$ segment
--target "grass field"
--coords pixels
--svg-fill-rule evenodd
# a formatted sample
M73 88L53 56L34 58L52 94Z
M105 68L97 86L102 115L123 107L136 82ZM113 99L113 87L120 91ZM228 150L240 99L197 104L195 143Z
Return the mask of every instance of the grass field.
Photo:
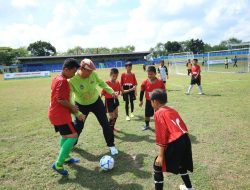
M154 131L141 131L143 124L144 109L138 107L138 100L135 101L135 113L136 117L129 122L125 121L124 104L120 97L120 116L117 122L117 127L123 132L116 134L116 145L119 149L119 155L115 156L115 168L109 172L101 172L98 165L101 157L109 152L105 144L100 127L93 115L88 117L83 134L80 136L79 143L73 151L73 155L81 158L81 162L74 166L66 166L70 173L68 177L63 177L52 171L50 165L56 159L59 148L59 136L54 131L47 118L47 110L49 102L51 78L38 79L14 80L8 81L0 80L0 103L1 107L0 114L1 131L0 136L0 189L68 189L115 190L150 190L154 188L152 173L152 163L157 153L158 148L155 144ZM206 95L199 96L197 87L193 89L192 94L188 96L184 94L190 81L189 76L171 75L167 84L169 100L169 105L177 109L189 128L193 149L194 173L190 175L194 187L198 190L245 190L250 189L250 87L250 74L231 74L203 73L202 80L203 89ZM179 176L165 174L165 189L176 190L182 182ZM140 84L146 76L141 66L135 66L134 70ZM97 71L104 80L108 79L109 70L102 69Z

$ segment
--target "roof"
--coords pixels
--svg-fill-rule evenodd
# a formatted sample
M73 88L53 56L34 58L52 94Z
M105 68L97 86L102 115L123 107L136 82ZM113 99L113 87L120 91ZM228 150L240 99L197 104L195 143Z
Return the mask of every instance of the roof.
M58 59L75 58L81 58L79 59L88 58L95 58L106 57L104 58L113 57L136 56L145 56L151 53L150 51L141 51L143 52L139 52L121 53L103 54L89 54L75 55L57 56L45 56L27 57L18 57L17 59L21 61L30 60L47 60Z

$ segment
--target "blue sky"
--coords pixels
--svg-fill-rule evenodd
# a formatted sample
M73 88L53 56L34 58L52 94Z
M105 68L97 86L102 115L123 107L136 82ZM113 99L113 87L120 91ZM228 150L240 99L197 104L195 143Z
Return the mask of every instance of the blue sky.
M52 0L0 0L0 46L8 46L14 48L26 46L36 41L41 40L50 42L60 52L67 51L67 49L79 46L84 48L91 47L116 47L130 45L134 45L137 51L149 50L150 47L154 47L158 42L177 41L187 40L193 38L198 38L213 45L218 43L231 37L235 37L245 41L250 41L250 0L148 0Z

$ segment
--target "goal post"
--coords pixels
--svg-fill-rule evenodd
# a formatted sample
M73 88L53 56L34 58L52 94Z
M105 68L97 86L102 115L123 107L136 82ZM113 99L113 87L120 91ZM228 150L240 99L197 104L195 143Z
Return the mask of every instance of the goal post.
M173 68L174 69L176 74L183 75L187 75L187 70L186 65L189 59L191 60L194 59L194 55L193 52L183 52L181 53L177 53L169 54L168 57L168 61L170 62L171 68Z
M244 73L249 72L250 60L250 51L248 46L247 48L233 49L217 51L208 52L207 55L207 66L206 70L209 72L231 73Z

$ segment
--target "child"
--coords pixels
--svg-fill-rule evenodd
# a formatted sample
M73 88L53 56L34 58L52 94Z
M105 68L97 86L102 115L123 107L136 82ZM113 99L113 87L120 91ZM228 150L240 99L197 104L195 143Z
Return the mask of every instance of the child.
M198 85L199 93L200 95L204 95L201 84L201 74L200 76L201 71L200 66L198 64L198 59L193 59L193 64L191 72L191 82L187 92L185 93L188 95L189 95L194 85L196 84Z
M168 69L164 64L164 60L161 60L160 63L160 65L158 69L158 73L160 74L160 77L164 84L166 84L166 79L168 79L169 78L168 73Z
M118 132L119 130L115 128L115 124L118 117L118 111L119 101L117 97L114 97L108 93L103 89L102 93L101 93L104 97L105 95L105 105L107 113L109 113L109 124L110 126L113 130ZM112 68L110 72L110 74L111 80L106 81L107 85L113 89L117 96L120 94L121 88L119 81L117 81L117 79L119 72L117 68Z
M187 170L193 173L193 164L192 157L191 144L186 126L176 110L165 105L167 102L167 94L165 90L157 89L151 95L151 104L155 111L154 117L155 121L156 144L159 145L159 153L154 162L154 172L155 190L163 190L163 183L164 181L163 172L168 172L176 174L180 174L183 181L185 185L180 185L180 190L193 190L192 186Z
M151 93L156 89L161 89L165 90L166 89L164 84L163 81L157 78L156 77L156 68L153 66L149 66L147 70L148 74L148 78L142 82L140 96L140 102L139 106L141 107L143 104L143 100L144 92L146 92L145 95L146 99L145 108L145 125L143 129L144 130L146 130L150 128L149 124L150 120L150 116L151 118L154 114L154 111L151 105L150 96Z
M191 73L192 64L190 59L188 59L188 62L186 64L187 72L188 77Z
M53 126L54 124L55 131L61 133L61 139L60 144L61 148L56 162L51 165L52 169L62 175L67 175L68 171L63 168L63 163L76 163L80 161L78 158L70 158L70 152L77 140L78 136L72 122L71 113L78 113L78 108L70 103L70 86L67 80L68 79L73 77L79 67L78 61L72 58L67 58L64 62L61 74L55 77L52 82L51 89L51 98L48 115L50 121ZM83 120L80 116L78 119Z
M137 88L137 81L134 73L131 72L132 68L132 64L131 62L127 62L126 64L125 62L125 67L127 71L127 72L122 74L121 77L121 89L123 96L123 100L125 101L126 119L128 121L130 121L130 117L133 118L134 116L133 111L134 113L134 102L132 102L136 99L137 93L136 86ZM131 113L129 117L129 103L130 101L131 109Z

